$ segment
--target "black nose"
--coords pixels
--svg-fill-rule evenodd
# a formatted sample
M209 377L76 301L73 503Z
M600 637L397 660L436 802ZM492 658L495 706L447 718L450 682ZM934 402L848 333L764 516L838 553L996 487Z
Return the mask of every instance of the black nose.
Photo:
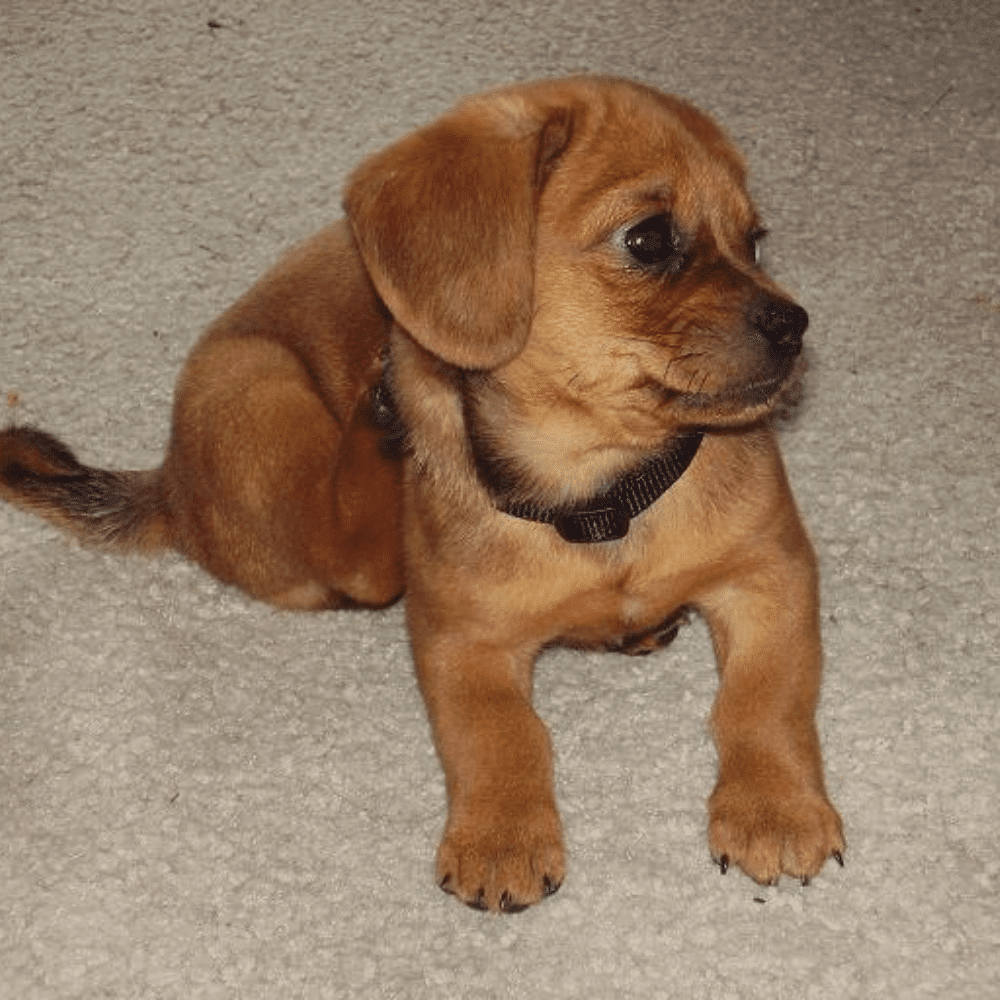
M792 355L797 354L801 349L803 335L808 325L808 315L804 309L792 302L762 292L753 302L748 312L748 322L780 353Z

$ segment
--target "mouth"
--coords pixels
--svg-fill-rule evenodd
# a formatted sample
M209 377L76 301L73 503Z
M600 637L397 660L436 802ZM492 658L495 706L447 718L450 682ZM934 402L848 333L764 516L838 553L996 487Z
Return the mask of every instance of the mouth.
M753 421L770 415L775 412L793 409L801 395L801 378L807 365L799 358L782 367L781 371L767 378L757 379L718 393L670 393L671 402L689 412L696 418L711 422Z
M749 383L719 394L699 393L680 393L672 394L677 403L689 409L710 409L741 410L748 408L755 408L768 403L780 390L785 384L787 375Z
M743 387L735 393L737 400L752 406L766 403L779 392L786 382L789 372L768 379L752 382Z

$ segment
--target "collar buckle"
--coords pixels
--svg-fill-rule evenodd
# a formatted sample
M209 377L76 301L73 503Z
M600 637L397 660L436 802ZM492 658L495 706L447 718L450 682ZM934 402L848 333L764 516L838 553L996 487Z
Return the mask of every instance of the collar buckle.
M613 507L599 509L576 511L555 516L553 525L564 540L574 543L588 543L617 540L625 537L629 531L630 519L623 510Z

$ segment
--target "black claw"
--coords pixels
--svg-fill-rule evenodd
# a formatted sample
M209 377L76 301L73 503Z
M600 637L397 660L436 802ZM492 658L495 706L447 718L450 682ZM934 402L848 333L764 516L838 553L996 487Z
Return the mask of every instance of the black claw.
M729 867L729 860L728 855L724 854L718 859L718 865L722 875L726 875Z
M507 914L516 914L522 912L528 908L528 904L515 903L511 898L508 892L504 891L500 899L499 906L500 911Z
M843 856L841 852L837 850L832 852L832 856L836 861L841 868L843 868L845 863Z
M547 875L543 878L543 889L545 896L550 896L556 893L561 888L561 883L552 879Z
M439 883L439 888L446 893L450 895L454 895L454 890L451 884L451 874L449 873L444 876Z
M805 887L809 886L811 881L810 876L807 875L802 877L801 882L801 886Z
M488 911L488 907L485 901L485 889L481 887L476 897L472 900L466 901L466 905L470 908L482 912Z

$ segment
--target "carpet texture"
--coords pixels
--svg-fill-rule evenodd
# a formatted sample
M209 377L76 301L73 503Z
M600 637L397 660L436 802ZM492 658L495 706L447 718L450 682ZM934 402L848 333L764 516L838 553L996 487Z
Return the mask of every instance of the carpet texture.
M560 894L518 917L480 916L434 887L431 862L444 815L443 785L411 667L402 613L282 614L248 600L177 559L124 559L81 550L33 518L0 506L0 1000L298 998L865 998L984 1000L1000 995L1000 669L998 524L1000 369L1000 7L995 0L895 0L732 3L727 0L212 0L3 0L0 16L0 392L3 420L37 424L65 438L89 464L134 468L159 464L174 379L199 330L257 278L284 248L338 216L341 181L358 159L446 109L460 95L510 80L585 71L628 75L687 96L719 118L746 152L768 225L769 267L810 312L808 398L782 437L791 476L821 559L827 668L820 717L831 795L844 815L849 848L843 871L831 863L811 886L762 887L710 864L704 829L716 762L705 724L716 684L708 632L696 623L667 651L642 659L553 651L538 664L537 704L553 733L571 866Z

